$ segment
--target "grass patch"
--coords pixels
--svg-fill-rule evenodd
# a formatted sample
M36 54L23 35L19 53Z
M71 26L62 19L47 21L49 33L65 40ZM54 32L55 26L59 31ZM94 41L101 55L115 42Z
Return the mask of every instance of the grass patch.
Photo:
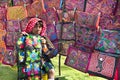
M0 80L17 80L17 71L14 69L8 66L2 66L1 64L0 69Z
M72 68L65 65L64 64L65 59L66 57L65 56L61 56L61 76L59 76L58 59L59 60L58 56L54 58L53 57L52 61L55 67L56 74L55 74L58 79L56 80L106 80L106 79L94 76L88 76L90 75L86 73L86 74L77 70ZM17 73L16 66L12 67L0 65L0 80L17 80Z

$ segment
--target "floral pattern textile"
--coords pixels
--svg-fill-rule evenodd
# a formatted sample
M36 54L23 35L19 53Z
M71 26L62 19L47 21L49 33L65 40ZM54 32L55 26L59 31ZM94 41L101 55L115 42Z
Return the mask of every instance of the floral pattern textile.
M40 67L41 63L40 65L41 56L40 56L42 51L40 50L42 50L41 41L41 37L37 35L31 35L31 34L25 37L26 36L24 36L20 38L19 39L17 42L17 46L19 46L19 50L18 53L19 57L17 58L19 58L19 62L21 62L25 63L26 67L27 68L23 67L22 69L22 72L25 73L27 73L28 76L35 75L39 75L40 73ZM26 55L26 59L25 59L25 55ZM23 60L27 60L25 61Z

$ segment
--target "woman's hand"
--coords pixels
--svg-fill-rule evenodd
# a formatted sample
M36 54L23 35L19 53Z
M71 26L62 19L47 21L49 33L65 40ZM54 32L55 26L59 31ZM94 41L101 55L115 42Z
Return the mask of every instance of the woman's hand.
M42 40L42 44L46 44L46 39L42 37L41 40Z
M47 41L46 40L43 36L41 39L42 41L42 45L43 49L42 47L44 53L46 53L48 50L48 48L46 44Z
M22 33L21 31L21 36L26 35L28 35L28 32L27 34L24 30Z

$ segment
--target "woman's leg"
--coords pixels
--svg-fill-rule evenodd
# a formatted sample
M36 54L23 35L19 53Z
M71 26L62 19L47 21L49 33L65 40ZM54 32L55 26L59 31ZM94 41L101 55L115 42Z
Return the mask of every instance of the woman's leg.
M48 72L48 77L49 79L47 80L54 80L55 76L55 70L54 69L50 69Z
M43 69L47 74L48 72L48 80L54 80L55 78L55 72L53 64L50 62L45 62L43 65Z

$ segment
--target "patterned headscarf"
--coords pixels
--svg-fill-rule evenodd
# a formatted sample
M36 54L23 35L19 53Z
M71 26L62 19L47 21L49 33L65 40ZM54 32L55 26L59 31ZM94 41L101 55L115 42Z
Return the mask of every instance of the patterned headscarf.
M42 21L43 23L42 32L41 30L40 36L45 36L46 34L46 23L42 20L38 18L31 18L28 22L28 23L24 31L28 33L31 33L35 25L38 21Z

